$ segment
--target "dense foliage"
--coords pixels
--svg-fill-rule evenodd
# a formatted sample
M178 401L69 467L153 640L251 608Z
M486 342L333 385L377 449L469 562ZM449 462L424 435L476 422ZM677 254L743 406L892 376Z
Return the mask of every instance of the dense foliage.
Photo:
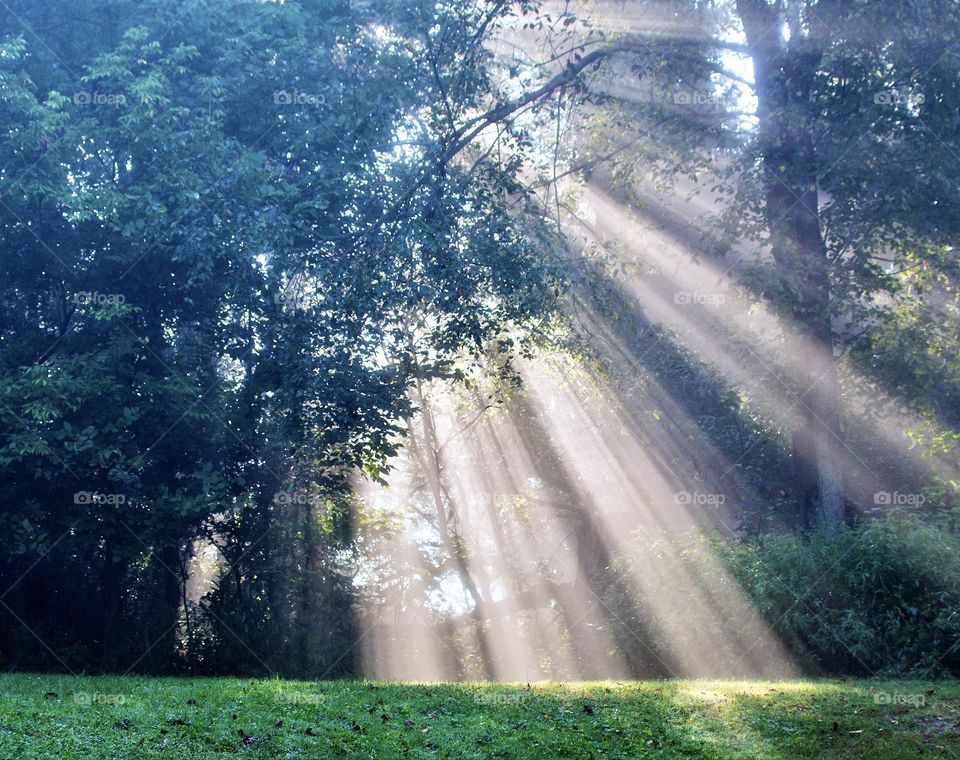
M0 523L0 653L7 668L354 676L367 631L384 637L382 659L445 658L425 631L452 645L450 673L496 675L522 643L547 671L609 676L614 660L630 675L739 672L745 648L760 668L786 666L782 651L756 651L724 609L748 610L773 630L798 665L822 672L940 674L960 671L955 501L960 490L960 275L956 262L960 104L956 2L770 1L635 3L636 29L599 9L588 24L567 4L501 1L7 0L0 4ZM711 255L731 285L728 311L687 310L680 321L700 339L698 352L665 324L670 304L699 307L644 261L645 248L682 249ZM690 546L647 530L685 512L688 484L731 508L689 521L726 530L726 542ZM405 453L410 486L397 507L367 510L360 485L384 484ZM709 211L689 225L650 201L664 187L688 189ZM642 242L605 239L600 227L628 229L645 210L659 233ZM561 381L539 365L540 396L521 390L549 343ZM589 193L606 198L596 229L579 216ZM882 519L905 497L926 522ZM646 571L673 574L670 591L653 589ZM362 632L357 596L380 615ZM398 633L389 620L428 619Z
M956 536L910 518L871 522L863 527L834 535L817 532L807 541L795 535L772 536L726 551L726 558L737 580L802 660L823 671L862 674L897 673L921 678L960 672L960 654L954 644L960 639L960 544Z
M605 602L622 612L614 623L620 647L631 652L630 639L644 623L644 612L634 607L622 578L639 555L677 555L698 583L683 591L676 608L690 630L712 624L710 615L696 600L702 592L719 599L741 589L801 667L811 672L932 678L960 672L960 585L960 542L954 534L911 517L902 517L876 521L838 533L821 531L806 535L791 533L766 535L733 543L693 538L680 541L663 534L649 533L639 535L635 555L620 557L612 568ZM734 672L743 647L727 636L717 635L715 660L721 672ZM648 639L654 653L668 663L671 642L652 636ZM750 648L758 657L774 659L777 653L761 651L763 643L755 640ZM637 662L638 669L649 669L649 663Z
M185 665L233 670L286 668L319 676L351 671L350 584L341 566L349 553L350 525L343 503L350 475L360 469L377 479L395 451L413 380L453 374L451 361L510 350L512 329L551 310L557 276L536 252L537 224L517 229L525 202L512 175L520 133L504 128L498 154L482 153L468 139L494 99L487 70L486 36L512 8L502 3L361 5L329 0L294 3L12 2L1 15L0 189L0 346L0 477L6 485L2 499L4 604L9 611L0 645L19 664L168 667L178 645ZM195 542L202 537L216 545L225 582L187 591Z
M579 157L590 174L616 188L626 204L642 209L650 200L641 191L649 180L705 196L703 216L690 225L694 254L721 256L724 273L733 272L740 298L779 314L784 326L782 352L762 356L787 390L798 414L783 436L792 456L791 495L802 523L835 526L870 505L877 490L915 491L926 486L932 462L911 473L902 448L875 445L876 432L862 436L850 431L871 425L878 410L894 415L906 407L924 420L912 433L930 457L945 457L951 477L942 477L939 495L956 494L954 391L957 317L956 222L960 206L956 183L947 179L960 154L957 40L960 18L954 2L831 2L740 0L733 2L634 3L633 12L643 21L620 38L609 76L598 77L593 85L592 140L580 140Z

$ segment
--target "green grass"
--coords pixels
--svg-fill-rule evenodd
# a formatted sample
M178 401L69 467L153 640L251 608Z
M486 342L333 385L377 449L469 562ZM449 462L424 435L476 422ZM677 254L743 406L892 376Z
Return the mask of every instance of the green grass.
M469 684L399 684L364 682L309 682L244 679L203 679L17 674L0 676L0 758L345 758L784 758L960 758L960 682L857 681L653 681L517 685Z

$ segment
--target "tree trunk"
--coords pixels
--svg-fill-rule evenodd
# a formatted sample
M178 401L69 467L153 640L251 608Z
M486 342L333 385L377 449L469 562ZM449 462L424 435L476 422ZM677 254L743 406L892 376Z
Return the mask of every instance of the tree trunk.
M100 578L101 606L101 654L106 667L110 667L115 664L119 654L118 641L121 630L120 623L123 598L120 577L121 565L115 561L116 541L112 536L107 538L104 545Z
M300 667L312 675L316 658L314 642L314 635L321 621L317 619L317 611L313 600L318 591L316 582L321 564L318 548L318 539L316 525L317 516L312 498L308 498L302 509L304 576L300 580L300 606L297 622L300 653Z
M493 657L487 637L484 608L486 601L481 594L473 576L462 538L451 524L454 505L445 495L445 489L442 480L442 468L439 443L432 411L423 394L422 381L418 376L416 383L416 394L420 409L423 437L423 451L418 451L415 438L411 436L410 445L419 462L435 504L438 532L461 581L475 603L470 613L477 627L477 642L482 663L487 677L495 677ZM451 514L446 513L449 502Z
M833 351L834 336L831 321L829 263L819 215L817 157L807 111L821 53L810 39L792 34L789 44L782 35L784 20L780 6L771 6L764 0L737 0L737 7L754 64L765 201L772 254L780 277L780 303L792 323L790 329L797 395L796 410L798 419L792 437L796 489L806 523L833 529L843 526L844 506L840 463L839 388Z
M177 623L183 603L181 592L183 587L179 575L181 553L179 547L175 545L168 545L161 548L160 555L161 565L160 570L162 581L162 616L158 622L164 631L162 644L156 646L161 655L161 662L165 664L173 660L173 656L175 652L178 635L176 630L168 627Z

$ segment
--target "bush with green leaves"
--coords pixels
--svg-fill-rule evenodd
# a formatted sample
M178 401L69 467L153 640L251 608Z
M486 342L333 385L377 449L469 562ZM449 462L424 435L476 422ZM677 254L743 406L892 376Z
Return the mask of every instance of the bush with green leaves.
M751 646L751 662L743 662L737 637L744 632L743 619L717 621L717 614L702 599L727 600L724 608L733 606L730 600L743 594L764 623L784 645L795 665L809 673L900 675L922 678L960 674L960 535L908 516L868 522L851 529L835 532L790 532L729 541L713 538L639 535L636 550L619 559L613 568L603 604L620 613L614 621L613 636L636 676L669 675L674 669L704 668L704 663L682 661L692 643L659 633L666 628L693 633L707 625L716 632L710 666L728 673L776 673L779 654L761 640ZM663 621L664 613L631 593L630 574L657 571L648 564L658 558L669 558L671 572L695 580L671 585L671 609L681 616L677 621Z
M789 534L761 537L744 544L720 548L721 556L755 604L794 653L800 663L811 669L848 673L898 673L924 677L960 672L960 537L908 516L869 522L854 529L835 533Z

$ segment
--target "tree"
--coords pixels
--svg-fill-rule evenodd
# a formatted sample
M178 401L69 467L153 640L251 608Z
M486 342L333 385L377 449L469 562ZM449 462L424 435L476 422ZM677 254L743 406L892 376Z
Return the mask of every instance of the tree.
M67 642L76 641L72 662L86 666L277 668L317 675L351 672L350 589L339 566L351 550L352 532L344 497L357 470L381 479L413 408L408 390L420 378L456 377L455 362L515 350L515 337L554 308L562 272L538 251L548 232L542 223L523 224L529 202L515 178L527 140L513 117L536 106L595 61L580 61L509 99L498 94L487 43L499 26L535 5L398 2L384 6L324 0L278 3L91 0L82 4L10 2L2 14L3 152L0 203L2 325L0 469L7 484L0 520L12 539L0 567L11 584L5 644L32 664L68 664ZM218 548L224 572L202 599L189 593L193 555L207 541ZM70 600L66 624L52 605L33 603L52 595ZM322 648L301 636L309 623Z
M846 519L841 467L848 449L843 426L843 389L837 378L836 357L863 348L862 338L886 311L886 295L899 290L899 273L919 260L934 263L955 245L954 220L960 200L955 186L944 181L943 167L956 163L957 59L952 53L958 9L954 3L794 2L739 0L733 3L682 3L658 16L651 7L651 29L623 35L606 46L615 72L630 66L648 95L635 100L609 90L603 76L595 80L594 98L633 121L634 134L629 141L618 134L594 145L584 166L613 162L631 182L638 167L656 166L665 178L706 172L716 178L718 191L732 198L719 220L725 237L753 240L764 251L746 284L775 307L787 325L791 360L788 377L800 418L791 431L795 495L807 522L835 528ZM752 79L731 68L732 57L752 62ZM865 29L864 18L877 20ZM676 34L680 18L688 19Z

